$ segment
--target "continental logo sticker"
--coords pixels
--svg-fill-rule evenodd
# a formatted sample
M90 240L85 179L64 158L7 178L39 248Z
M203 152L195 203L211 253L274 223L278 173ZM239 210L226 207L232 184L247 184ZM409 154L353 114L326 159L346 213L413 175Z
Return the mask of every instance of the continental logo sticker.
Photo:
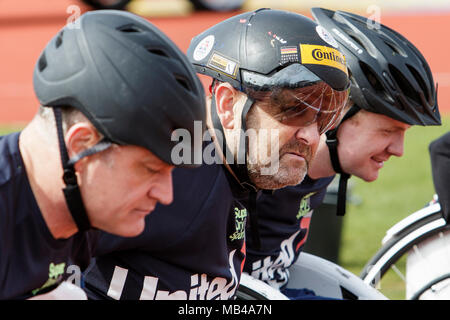
M220 72L230 76L233 78L236 78L236 76L238 68L239 63L235 61L220 54L216 52L214 52L211 56L207 64L210 67Z
M345 57L341 52L333 48L325 46L318 45L300 44L301 58L301 64L311 64L324 65L336 68L348 74L347 69Z

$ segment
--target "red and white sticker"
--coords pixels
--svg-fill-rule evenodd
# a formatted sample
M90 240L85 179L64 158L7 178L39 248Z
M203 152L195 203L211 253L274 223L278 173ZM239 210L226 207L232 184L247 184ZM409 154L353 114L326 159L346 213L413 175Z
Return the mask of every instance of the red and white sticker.
M323 40L327 43L335 48L338 48L339 45L332 35L325 29L321 26L319 24L316 28L316 31L322 40Z
M193 59L196 61L200 61L206 58L211 51L214 45L215 39L214 35L209 35L200 41L196 47L193 53Z

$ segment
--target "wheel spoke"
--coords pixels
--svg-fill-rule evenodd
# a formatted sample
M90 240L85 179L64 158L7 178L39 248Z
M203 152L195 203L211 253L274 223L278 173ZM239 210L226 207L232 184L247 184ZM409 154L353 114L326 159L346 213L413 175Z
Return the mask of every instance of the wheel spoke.
M404 274L397 268L395 264L392 264L391 267L396 274L406 283L406 278Z

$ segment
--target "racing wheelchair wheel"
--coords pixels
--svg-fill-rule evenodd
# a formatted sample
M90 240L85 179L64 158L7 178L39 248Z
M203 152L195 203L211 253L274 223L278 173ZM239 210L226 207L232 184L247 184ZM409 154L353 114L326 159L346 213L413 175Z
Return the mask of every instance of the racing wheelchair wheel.
M389 269L393 269L404 282L405 298L409 300L420 299L450 299L450 276L448 272L450 268L450 227L443 217L439 203L435 202L405 218L388 230L382 242L382 246L366 265L360 275L364 282L373 286L378 286ZM402 257L406 258L405 266L395 266Z

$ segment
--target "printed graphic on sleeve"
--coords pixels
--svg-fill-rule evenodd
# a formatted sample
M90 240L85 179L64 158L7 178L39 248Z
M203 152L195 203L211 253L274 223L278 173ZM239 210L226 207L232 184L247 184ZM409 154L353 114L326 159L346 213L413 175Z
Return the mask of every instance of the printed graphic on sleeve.
M245 209L240 209L236 207L235 207L234 211L235 217L235 226L236 230L233 234L229 236L231 241L244 239L245 235L245 227L247 214L247 210L244 208Z
M295 257L295 253L293 249L294 245L294 240L300 232L302 230L299 230L290 237L290 238L283 241L280 246L281 250L278 257L273 261L271 256L268 256L262 260L260 260L253 262L251 276L257 279L264 281L274 287L280 288L287 283L289 276L289 272L288 267L291 266L294 261Z
M301 199L299 209L296 218L299 219L305 216L311 211L310 198L310 197L316 193L317 192L312 192L306 195Z
M60 283L62 281L65 270L66 263L62 263L58 264L50 263L49 268L49 278L44 285L40 288L36 289L32 291L32 294L35 295L44 289L53 285L56 284Z

